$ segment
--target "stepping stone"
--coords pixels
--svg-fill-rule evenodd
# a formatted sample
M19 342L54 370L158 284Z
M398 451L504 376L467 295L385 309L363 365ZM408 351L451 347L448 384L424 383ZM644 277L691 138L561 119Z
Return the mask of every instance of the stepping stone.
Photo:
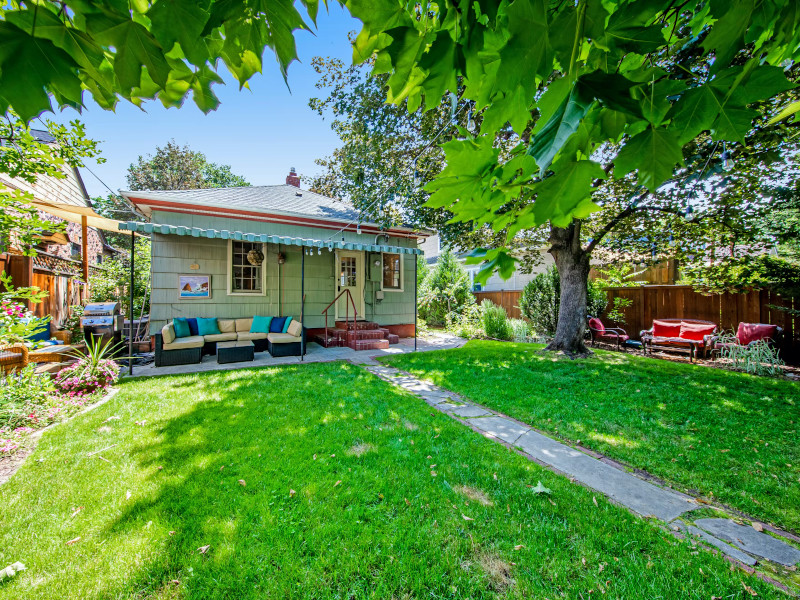
M711 518L704 518L694 521L696 525L713 535L734 545L748 553L788 566L792 566L800 562L800 550L765 533L759 532L750 526L740 525L729 519Z
M520 436L531 430L505 418L492 416L474 418L470 420L470 424L482 431L490 435L510 444L514 444Z
M620 504L643 516L653 516L666 522L670 522L684 513L698 508L688 497L645 481L574 449L533 431L529 431L516 441L515 445L539 461L553 467L583 484L604 494Z
M754 566L757 561L751 556L743 552L737 548L728 544L706 532L694 526L687 526L682 524L678 524L678 528L702 539L707 543L715 547L725 554L749 566Z
M480 417L492 414L488 411L480 407L472 405L466 405L458 408L453 409L452 413L460 417L465 418L469 418Z

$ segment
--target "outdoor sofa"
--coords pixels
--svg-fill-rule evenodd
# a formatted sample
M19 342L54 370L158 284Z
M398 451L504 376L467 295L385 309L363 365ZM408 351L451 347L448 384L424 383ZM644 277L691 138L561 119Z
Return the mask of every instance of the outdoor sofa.
M42 326L26 339L25 343L14 344L9 346L0 348L0 373L9 373L13 371L22 369L30 363L61 363L71 360L72 353L77 349L69 344L72 335L70 331L56 329L52 321L41 319L36 319L42 321Z
M751 323L739 322L735 336L735 340L725 341L720 341L715 337L713 341L712 354L712 360L725 349L729 349L736 346L747 347L760 341L764 341L771 346L776 346L782 338L783 333L783 329L777 325L758 323Z
M654 320L651 329L640 331L640 337L644 345L645 354L648 350L659 349L688 350L691 361L696 356L706 357L709 350L713 345L717 332L717 326L714 322L694 319L670 318Z
M300 356L305 330L301 322L288 317L253 317L236 319L199 318L195 319L175 319L163 327L155 336L155 367L199 363L205 354L215 355L217 342L238 341L252 341L255 352L267 351L273 356Z

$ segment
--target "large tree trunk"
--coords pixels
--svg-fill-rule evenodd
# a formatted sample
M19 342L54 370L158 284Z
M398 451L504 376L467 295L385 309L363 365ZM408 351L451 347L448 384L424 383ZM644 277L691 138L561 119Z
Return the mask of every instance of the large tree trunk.
M587 289L590 266L589 261L590 255L583 250L580 241L580 221L575 220L567 228L551 227L550 241L552 245L549 251L554 258L560 278L560 302L559 315L555 337L545 350L560 351L573 358L588 356L591 352L587 348L584 342L587 313Z

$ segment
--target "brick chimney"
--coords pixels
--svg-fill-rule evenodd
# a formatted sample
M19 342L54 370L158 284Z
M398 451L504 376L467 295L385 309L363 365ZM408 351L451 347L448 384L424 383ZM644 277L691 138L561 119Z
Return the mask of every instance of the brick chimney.
M286 184L294 186L300 188L300 177L297 175L295 167L291 167L289 175L286 178Z

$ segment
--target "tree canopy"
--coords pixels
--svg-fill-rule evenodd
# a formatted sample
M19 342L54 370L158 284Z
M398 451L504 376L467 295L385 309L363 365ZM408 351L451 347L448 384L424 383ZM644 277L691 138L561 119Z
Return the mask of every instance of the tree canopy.
M51 98L61 107L69 106L79 109L85 105L84 91L88 91L97 104L111 110L121 98L140 106L143 100L157 98L166 106L180 106L189 94L204 113L215 109L220 104L211 86L222 81L217 66L221 61L243 87L255 73L262 71L264 50L270 47L285 78L288 66L297 58L294 31L310 28L305 20L316 21L319 0L300 0L306 19L291 0L131 0L47 0L32 2L10 0L0 11L0 115L12 109L26 121L51 108Z

